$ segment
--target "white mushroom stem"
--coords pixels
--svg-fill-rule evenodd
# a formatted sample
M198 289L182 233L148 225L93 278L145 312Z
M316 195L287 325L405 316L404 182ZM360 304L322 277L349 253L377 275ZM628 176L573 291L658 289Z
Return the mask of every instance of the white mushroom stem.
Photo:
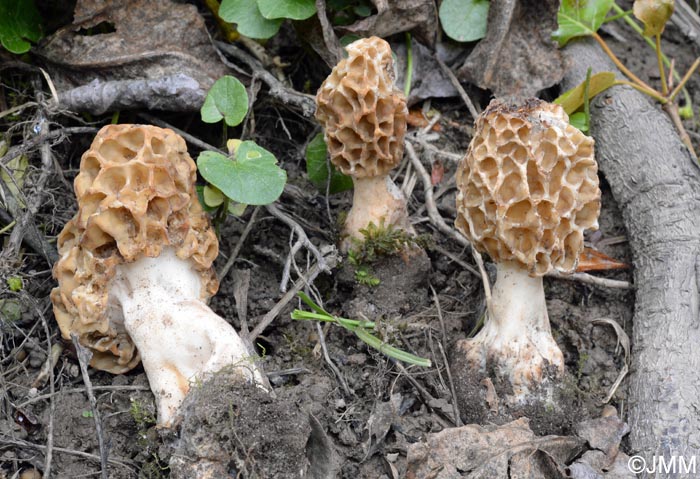
M491 303L484 326L474 338L461 341L459 347L466 352L469 362L483 371L494 370L497 376L507 379L513 387L513 395L517 400L524 399L550 374L560 374L564 371L563 355L552 336L546 306L542 276L532 277L515 263L498 263L497 268L497 279L492 291Z
M120 265L116 275L110 285L110 308L121 308L125 327L141 354L142 362L156 400L158 412L158 426L170 427L193 382L205 380L210 375L228 367L235 368L240 371L242 382L263 384L260 370L253 362L243 342L231 325L215 313L200 299L201 287L200 277L189 261L178 258L172 248L165 248L159 257L153 258L144 257L133 263Z
M383 223L385 227L393 226L415 235L415 231L410 222L408 216L406 201L402 192L394 183L388 174L380 176L360 178L353 177L354 189L353 205L347 216L344 227L345 238L341 246L342 252L347 252L353 245L352 238L363 241L364 237L360 230L365 229L371 222L378 226Z

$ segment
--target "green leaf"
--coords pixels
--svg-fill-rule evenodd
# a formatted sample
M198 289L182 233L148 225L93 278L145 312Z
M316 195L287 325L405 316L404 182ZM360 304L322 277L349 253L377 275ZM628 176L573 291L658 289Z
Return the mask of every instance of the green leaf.
M232 126L236 126L242 122L248 111L248 96L245 88L241 82L235 77L226 75L217 80L208 92L201 110L201 117L203 122L210 123L216 123L224 119L227 125Z
M232 215L237 217L241 217L245 212L246 209L248 205L241 203L230 201L228 207L228 213Z
M581 132L586 133L589 131L589 126L588 117L585 112L578 112L571 115L569 119L569 123L573 126L581 131Z
M459 42L469 42L479 40L485 36L487 28L487 21L489 6L489 0L443 0L439 11L439 15L442 27L448 37Z
M306 150L307 173L311 182L321 191L325 193L327 185L329 168L331 173L329 189L329 193L333 194L348 190L353 188L352 178L337 171L333 165L328 162L327 157L327 149L322 133L318 133L309 143Z
M271 203L278 199L282 192L286 181L286 172L277 166L277 160L273 154L251 141L245 141L238 147L234 160L216 152L205 151L200 154L197 160L198 170L204 179L219 189L229 198L237 202L252 205L262 205Z
M204 186L200 185L196 185L195 189L196 189L197 194L199 202L202 208L205 212L210 213L214 212L216 209L216 207L211 207L206 204L204 197Z
M205 185L203 189L203 198L206 205L210 207L215 208L219 206L223 203L225 198L222 192L217 188L209 185Z
M33 0L0 0L0 42L4 48L13 53L18 54L26 53L31 47L31 42L36 42L42 37L41 22L41 18Z
M260 11L256 0L223 0L219 10L219 16L225 21L237 24L237 31L241 34L254 39L266 39L275 35L279 29L283 19L279 19L271 20L264 17Z
M584 103L585 89L586 83L585 81L559 96L554 102L562 106L568 115L572 114L582 107ZM615 81L615 74L611 72L601 72L591 75L589 87L589 99L614 85Z
M589 36L596 32L604 21L608 13L614 4L614 0L562 0L560 6L558 13L558 23L559 27L556 31L552 33L552 37L558 42L560 47L563 47L567 42L573 38L584 36Z
M281 19L304 20L312 16L316 13L315 0L257 0L259 10L265 19Z

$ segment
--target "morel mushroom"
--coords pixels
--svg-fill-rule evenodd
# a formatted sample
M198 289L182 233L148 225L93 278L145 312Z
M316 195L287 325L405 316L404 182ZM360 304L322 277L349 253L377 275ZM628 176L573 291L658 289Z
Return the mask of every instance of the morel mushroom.
M142 361L157 403L159 425L169 427L192 382L228 366L237 367L243 381L260 383L261 375L235 330L207 306L206 301L219 289L212 264L218 253L218 241L195 194L196 167L187 152L184 140L172 131L151 126L111 125L101 129L88 151L83 155L74 186L80 209L58 237L60 259L55 266L54 275L59 284L51 293L55 316L64 339L75 333L81 344L92 350L91 366L114 373L125 373Z
M341 247L346 252L352 244L352 238L363 239L361 231L371 223L398 228L415 233L408 219L405 197L390 178L388 173L402 160L407 112L405 95L394 86L393 58L389 44L381 38L373 37L354 42L346 47L348 57L338 63L317 93L317 118L324 127L326 142L332 163L342 172L352 177L354 185L353 205L347 217L344 227L344 240Z
M583 247L583 230L596 228L600 206L600 195L594 151L594 141L569 124L567 115L560 106L531 98L520 105L494 100L476 121L476 131L467 153L457 169L458 198L456 227L467 236L477 250L488 253L497 266L497 277L484 326L475 338L460 341L456 353L466 355L467 363L481 371L494 371L511 384L515 398L523 398L536 389L550 370L555 376L563 372L563 356L551 333L545 300L542 276L554 268L565 273L573 271Z

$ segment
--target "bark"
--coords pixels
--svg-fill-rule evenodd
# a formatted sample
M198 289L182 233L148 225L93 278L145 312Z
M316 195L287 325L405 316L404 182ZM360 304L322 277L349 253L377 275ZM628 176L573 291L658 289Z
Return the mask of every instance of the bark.
M650 465L654 455L690 457L700 453L700 320L698 311L700 266L700 171L681 142L675 129L658 104L629 87L613 87L595 98L591 105L591 133L596 141L596 154L601 171L607 179L622 213L634 259L636 295L633 329L632 371L629 386L629 408L630 438L633 451L642 454ZM577 41L564 49L573 66L562 83L566 90L583 81L588 67L596 71L616 71L619 78L623 78L593 41ZM677 477L671 473L661 477Z

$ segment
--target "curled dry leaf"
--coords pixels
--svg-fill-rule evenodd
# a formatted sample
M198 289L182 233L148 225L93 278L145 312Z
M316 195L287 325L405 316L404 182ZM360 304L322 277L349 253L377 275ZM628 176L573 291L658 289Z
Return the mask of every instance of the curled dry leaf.
M617 260L597 250L587 247L585 247L583 251L579 254L578 264L575 272L598 271L605 271L610 270L625 269L630 268L628 264Z
M429 46L433 44L436 36L438 25L438 15L434 0L372 0L377 13L346 27L338 28L341 32L357 34L364 37L369 36L387 37L396 33L408 31L414 31L415 35Z
M465 62L457 71L457 76L461 79L475 84L481 88L492 90L498 96L533 96L539 91L558 83L564 75L564 61L555 43L551 38L551 34L557 25L556 20L559 0L504 0L497 2L492 2L489 11L487 33L485 38L479 42Z
M674 0L635 0L633 7L633 12L635 17L644 23L645 26L643 34L646 36L653 36L662 33L668 20L669 20L674 10Z
M554 479L565 477L562 466L571 455L580 452L585 442L575 437L552 436L538 437L530 430L527 419L521 418L501 426L488 426L468 425L457 428L449 428L435 434L430 434L425 441L412 444L408 447L407 460L407 478L412 479L433 477L448 478L475 477L487 477L493 479L506 479L514 477L545 477ZM441 471L439 476L435 476L435 471Z
M142 0L116 1L80 0L76 4L73 23L59 30L40 45L35 51L44 61L61 95L62 106L75 110L97 113L129 107L144 107L156 109L195 110L201 106L207 91L214 81L226 72L212 45L203 20L195 6L175 3L170 0L154 2Z

